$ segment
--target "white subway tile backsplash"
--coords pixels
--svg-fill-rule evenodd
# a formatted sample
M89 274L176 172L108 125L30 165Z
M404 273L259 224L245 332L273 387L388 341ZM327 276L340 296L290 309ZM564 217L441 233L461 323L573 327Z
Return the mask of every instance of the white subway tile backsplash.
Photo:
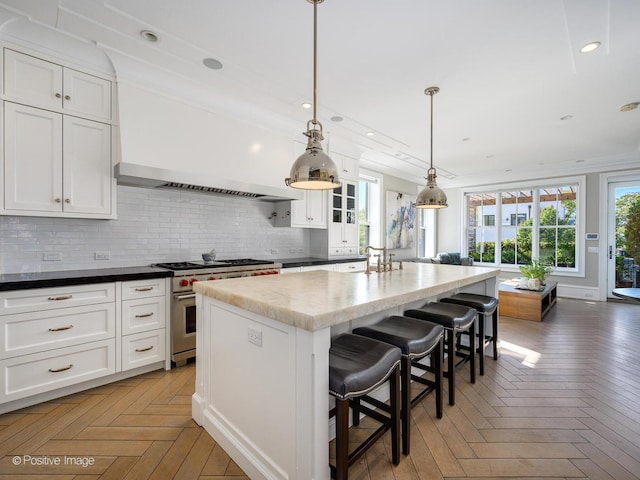
M252 257L262 259L305 256L309 254L309 230L294 228L275 228L268 217L273 210L273 203L249 199L208 195L196 193L118 186L118 220L71 219L9 216L0 216L0 273L8 273L147 265L160 261L201 260L201 254L215 248L220 259ZM43 252L61 252L61 261L43 262ZM95 251L111 251L110 260L95 260ZM303 249L303 253L289 254L289 249ZM271 249L278 249L279 255L271 254Z

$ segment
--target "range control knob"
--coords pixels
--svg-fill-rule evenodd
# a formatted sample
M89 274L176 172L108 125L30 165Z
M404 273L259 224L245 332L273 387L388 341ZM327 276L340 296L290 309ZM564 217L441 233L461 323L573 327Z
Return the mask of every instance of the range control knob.
M182 279L180 282L180 286L184 287L189 285L189 281L186 279Z
M192 280L191 278L191 284L193 284L199 281L198 280L197 278L193 278Z
M212 276L207 280L216 280L216 277Z

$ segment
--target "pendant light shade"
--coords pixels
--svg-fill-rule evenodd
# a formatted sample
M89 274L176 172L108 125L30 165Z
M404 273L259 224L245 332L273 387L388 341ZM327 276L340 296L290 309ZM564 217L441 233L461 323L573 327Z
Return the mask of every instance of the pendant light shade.
M427 172L427 183L425 188L420 191L416 200L416 208L425 208L436 209L448 207L447 198L444 192L437 186L436 179L436 171L433 165L433 96L440 91L438 87L430 87L425 90L425 94L430 96L431 112L430 139L430 167Z
M307 122L307 131L303 134L308 137L306 150L294 163L291 169L289 177L285 179L285 184L293 188L309 190L325 190L337 188L341 185L336 165L328 155L323 152L321 142L323 138L322 125L317 119L316 113L317 85L317 5L324 0L306 0L314 5L314 55L313 80L313 119Z

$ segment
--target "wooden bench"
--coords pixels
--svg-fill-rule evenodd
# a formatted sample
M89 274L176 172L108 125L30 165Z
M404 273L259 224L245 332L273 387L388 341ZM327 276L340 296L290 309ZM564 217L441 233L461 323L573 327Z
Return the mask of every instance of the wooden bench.
M518 284L516 280L505 281L499 284L499 314L510 317L534 321L541 321L546 313L555 305L557 297L557 282L551 281L547 281L543 291L538 291L522 289L517 288Z

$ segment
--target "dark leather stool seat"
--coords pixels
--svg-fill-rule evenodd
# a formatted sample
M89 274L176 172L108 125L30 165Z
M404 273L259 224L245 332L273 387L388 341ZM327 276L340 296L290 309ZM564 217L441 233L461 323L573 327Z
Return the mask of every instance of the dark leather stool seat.
M479 341L478 349L479 355L479 371L480 375L484 375L484 354L487 344L493 344L493 359L497 361L498 355L498 332L499 328L498 311L498 299L494 297L484 295L469 293L457 293L457 294L441 299L440 302L462 305L475 309L478 313L478 331L477 333ZM487 334L485 319L488 315L492 315L492 327L491 334Z
M475 309L455 304L435 302L430 302L418 309L411 309L404 312L405 316L411 317L439 324L443 326L445 330L444 350L447 354L447 370L443 375L448 379L449 393L449 405L455 405L455 369L462 366L467 362L470 362L470 382L475 383L476 376L475 367L475 350L476 324L475 320L477 316ZM461 344L460 334L467 334L469 338L469 348Z
M392 462L397 465L400 459L399 451L400 435L400 391L399 370L401 358L400 348L369 338L352 334L343 334L333 339L329 352L329 392L336 398L336 406L330 413L330 417L336 415L336 465L331 467L332 475L339 480L347 480L349 467L387 431L391 430ZM388 379L390 394L389 416L359 404L359 410L380 422L381 426L366 439L350 455L348 450L349 442L349 408L352 400L363 397Z
M402 351L401 375L401 412L403 453L408 455L410 451L410 409L431 392L435 390L436 400L436 416L442 419L442 341L445 328L441 325L413 318L400 316L391 316L374 324L354 329L353 333L382 341L398 347ZM433 380L411 374L412 367L433 373ZM411 398L411 379L425 386L418 394ZM428 367L417 361L430 355L430 363ZM379 408L385 408L384 404Z

